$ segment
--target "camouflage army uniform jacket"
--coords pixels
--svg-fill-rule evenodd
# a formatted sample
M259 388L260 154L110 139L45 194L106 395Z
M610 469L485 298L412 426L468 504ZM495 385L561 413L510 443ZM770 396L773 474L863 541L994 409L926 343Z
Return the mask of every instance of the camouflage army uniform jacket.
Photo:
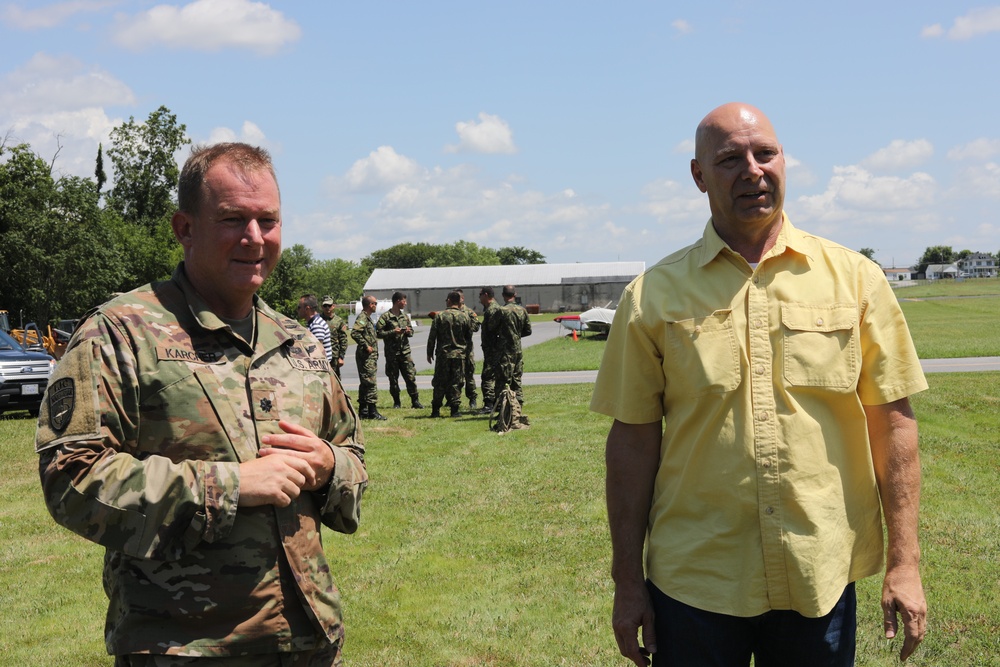
M109 599L105 636L109 654L145 653L219 656L304 650L343 635L340 599L324 555L320 523L340 532L353 533L359 524L361 495L367 484L363 444L353 411L339 383L332 376L323 350L302 326L255 298L256 344L251 347L210 311L188 282L181 263L170 280L145 286L102 305L78 330L49 383L36 437L44 497L50 513L60 524L105 547L104 586ZM256 458L262 434L279 432L278 418L304 425L331 444L336 466L326 489L303 493L288 507L238 507L240 488L239 464Z
M348 345L348 334L347 327L342 318L334 314L327 322L331 333L331 342L333 359L344 359Z
M357 317L350 333L352 339L357 343L356 350L356 358L361 361L378 358L378 341L374 325L369 317L366 313L362 312ZM365 347L372 347L372 351L370 354Z
M485 305L482 321L481 345L485 361L492 361L497 353L499 345L495 328L494 318L499 316L500 307L493 299Z
M472 333L479 332L481 325L476 311L463 304L459 309L469 318ZM467 347L467 355L471 357L474 353L474 342L472 336L470 335Z
M390 309L382 314L375 326L376 336L384 340L386 357L398 355L410 355L411 351L409 343L409 339L413 334L409 316L405 311L401 311L399 315L394 315ZM400 334L395 332L396 327L400 329Z
M490 327L496 338L496 351L499 357L508 358L519 358L522 352L521 338L531 335L532 331L529 317L527 311L514 301L510 301L498 309L497 316L490 319Z
M450 307L437 313L430 327L427 344L428 350L434 350L438 358L464 358L467 345L472 336L471 319L457 307Z

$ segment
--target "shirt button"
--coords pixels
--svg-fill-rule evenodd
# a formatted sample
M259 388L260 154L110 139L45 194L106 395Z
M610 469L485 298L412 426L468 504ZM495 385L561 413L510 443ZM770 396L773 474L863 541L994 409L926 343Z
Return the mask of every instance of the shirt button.
M694 328L694 333L699 334L701 333L702 329L701 325L696 325Z
M774 511L772 507L769 506L765 508L765 513L768 515L772 515Z
M755 369L756 374L759 375L763 375L765 371L765 369L763 365L758 365Z
M822 318L817 318L816 323L817 326L822 326L824 322Z
M755 329L756 328L761 328L762 326L762 320L758 319L757 318L754 322Z
M753 283L755 284L759 284L759 276L754 276L753 279Z
M766 469L768 469L772 466L771 465L770 461L765 461L763 463L763 467Z
M763 411L759 413L758 419L761 421L767 421L768 417L768 413L765 411Z

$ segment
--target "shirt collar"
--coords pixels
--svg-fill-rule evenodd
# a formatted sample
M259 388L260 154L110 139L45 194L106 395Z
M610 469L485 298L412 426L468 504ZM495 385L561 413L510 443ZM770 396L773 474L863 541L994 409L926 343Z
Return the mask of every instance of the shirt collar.
M788 250L809 258L804 234L792 225L786 213L782 211L783 222L774 246L762 257L762 261L770 257L779 256ZM701 242L701 256L698 266L702 267L710 263L723 251L734 252L718 234L714 227L711 219L708 220Z

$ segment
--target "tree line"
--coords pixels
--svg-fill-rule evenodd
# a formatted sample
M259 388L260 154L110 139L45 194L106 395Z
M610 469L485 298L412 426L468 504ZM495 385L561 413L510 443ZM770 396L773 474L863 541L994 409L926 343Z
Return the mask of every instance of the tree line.
M161 106L140 123L133 117L110 132L108 151L99 145L92 178L60 175L56 167L59 151L48 161L33 151L28 143L15 143L9 133L0 140L0 309L8 310L13 324L33 321L41 324L80 316L119 292L126 292L148 282L168 278L182 257L182 249L173 236L170 220L176 206L176 187L180 169L173 156L189 142L185 127L167 107ZM299 243L285 249L276 270L261 289L261 296L281 312L292 315L301 294L331 295L339 304L357 299L373 269L544 263L546 258L539 252L518 246L493 249L462 240L448 244L404 243L373 252L359 262L340 259L316 260L310 250ZM111 180L105 169L105 155L110 166Z

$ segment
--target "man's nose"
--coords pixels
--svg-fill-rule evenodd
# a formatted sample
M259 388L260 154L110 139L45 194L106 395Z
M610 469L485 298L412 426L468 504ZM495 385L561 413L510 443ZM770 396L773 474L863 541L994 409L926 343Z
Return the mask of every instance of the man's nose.
M262 245L263 241L261 229L259 224L256 218L252 218L247 224L244 231L243 241L245 245Z

